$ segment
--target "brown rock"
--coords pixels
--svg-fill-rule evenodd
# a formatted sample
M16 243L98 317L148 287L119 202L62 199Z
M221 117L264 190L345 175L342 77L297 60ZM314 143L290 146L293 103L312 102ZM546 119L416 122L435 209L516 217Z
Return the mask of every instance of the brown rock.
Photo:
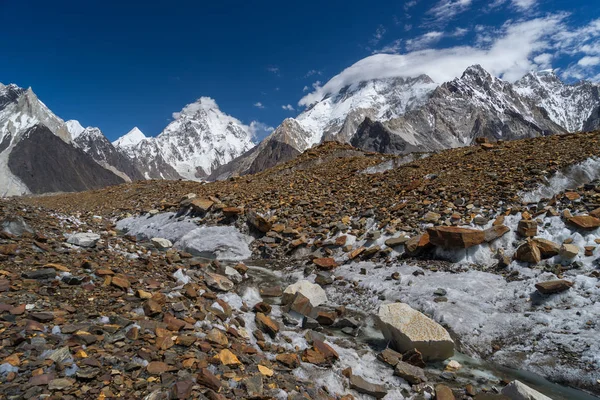
M183 381L179 381L172 386L171 391L171 399L177 399L182 400L190 398L191 396L194 383L192 380L187 380Z
M258 328L262 331L268 334L274 339L279 331L279 325L269 317L262 313L257 313L255 319Z
M350 388L362 394L365 394L376 398L377 399L383 398L387 395L387 391L384 385L375 384L367 381L363 378L357 375L351 375L350 379Z
M217 356L223 365L230 366L236 366L241 364L241 363L235 354L231 352L231 351L227 349L222 349Z
M548 281L536 283L535 286L538 291L543 294L551 294L560 293L565 291L571 288L574 283L569 281L563 280L554 280L552 281Z
M544 239L540 238L535 238L531 240L537 245L537 246L540 251L541 257L543 259L551 258L559 254L560 250L560 245L557 244L549 240Z
M197 212L204 213L208 212L213 205L214 203L212 200L204 198L196 198L192 200L191 199L190 206L191 206L193 211Z
M289 353L282 353L284 354L279 354L276 356L276 360L284 365L289 368L293 369L297 368L300 364L300 359L297 354Z
M327 361L331 363L339 359L339 355L338 354L332 347L320 340L314 340L313 343L313 348L324 356Z
M521 245L517 250L515 254L514 258L519 261L531 263L536 264L540 262L542 258L541 257L541 253L538 247L535 242L531 241L527 241L527 242Z
M272 224L268 221L262 216L258 214L253 210L248 210L246 213L247 221L250 225L259 231L263 233L267 233L271 230Z
M202 385L211 389L218 392L221 387L221 381L213 374L206 368L202 368L197 376L196 376L198 384Z
M432 246L432 244L430 241L430 237L429 233L425 233L414 237L410 239L405 243L405 247L406 251L410 254L417 254L421 252L426 250Z
M378 360L379 360L393 367L401 360L402 360L402 354L395 351L389 348L387 348L377 355Z
M435 399L438 400L455 400L455 397L451 389L447 386L442 384L439 384L435 386L435 395L436 395Z
M162 311L162 307L158 302L153 299L148 299L144 304L143 309L146 316L152 317L157 315L161 313Z
M412 365L403 361L399 361L395 366L394 375L398 376L404 379L411 384L419 384L427 381L425 374L423 369Z
M316 265L321 269L326 270L331 270L335 269L338 265L336 261L333 258L330 257L326 258L319 258L313 259L313 263Z
M129 280L126 276L119 274L113 276L111 282L112 285L121 289L126 290L130 288L131 284Z
M587 231L591 231L596 229L600 227L600 218L592 217L594 216L577 216L567 219L567 224L568 224L575 228Z
M442 226L429 228L427 230L430 237L430 241L433 245L445 248L469 248L485 242L486 238L486 233L482 230L471 229L451 226L450 227Z
M163 362L157 361L152 361L147 365L146 369L149 374L154 375L159 375L170 370L170 369L169 365Z
M7 255L9 256L16 255L18 250L18 246L15 244L6 244L4 245L0 245L0 254Z
M523 219L519 221L517 231L518 234L524 237L533 237L537 235L537 221L533 220L527 220Z

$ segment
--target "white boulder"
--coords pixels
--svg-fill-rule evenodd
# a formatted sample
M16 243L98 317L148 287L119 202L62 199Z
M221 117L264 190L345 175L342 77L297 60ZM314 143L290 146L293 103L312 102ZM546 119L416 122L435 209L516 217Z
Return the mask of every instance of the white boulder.
M502 389L501 393L508 397L512 400L552 400L550 397L546 396L539 392L531 388L519 381L515 380L508 385Z
M157 248L160 249L167 249L172 247L173 245L171 241L167 239L163 238L156 237L151 239L152 244Z
M90 247L94 247L101 237L97 234L93 233L75 233L68 237L67 243L82 247L88 248Z
M439 324L418 311L403 303L394 303L392 304L384 304L379 308L378 317L379 326L386 339L390 341L393 348L400 352L405 352L416 348L422 355L424 360L444 360L450 357L454 354L454 343L447 331Z
M297 293L301 294L309 300L313 308L322 304L327 302L328 300L325 290L320 286L304 279L288 286L283 293L283 303L287 304L293 301Z

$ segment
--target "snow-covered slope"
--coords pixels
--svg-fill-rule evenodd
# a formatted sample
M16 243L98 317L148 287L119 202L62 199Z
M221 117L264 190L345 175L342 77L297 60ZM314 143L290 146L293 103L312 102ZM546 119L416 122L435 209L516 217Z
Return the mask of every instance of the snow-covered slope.
M492 76L478 64L466 69L462 76L439 86L431 95L424 105L406 113L402 117L376 124L370 122L362 124L351 144L367 150L395 153L401 153L418 150L425 151L433 151L448 148L469 145L478 137L484 137L493 140L511 140L567 132L564 128L554 122L528 98L519 94L511 83Z
M75 120L68 120L70 121L66 121L66 126L73 140L75 139L84 132L85 128L81 125L79 121Z
M308 144L306 148L298 147L298 151L303 151L307 148L324 140L336 139L342 141L349 141L359 124L367 117L383 121L398 117L410 110L424 104L430 94L437 86L426 74L413 78L397 78L379 79L361 82L343 88L338 92L329 95L300 114L296 119L299 124L310 135L305 139Z
M118 147L123 149L127 148L131 148L138 144L143 140L148 138L144 134L138 127L134 127L132 130L112 143L116 147Z
M528 74L514 84L515 90L521 95L530 99L538 106L544 108L553 121L570 132L575 132L581 130L595 108L600 105L600 87L596 84L586 81L581 81L572 85L566 84L551 70Z
M138 168L149 178L175 179L180 176L186 179L195 180L202 179L209 175L214 169L229 162L253 147L252 137L250 128L237 119L222 112L214 100L207 97L202 97L195 102L187 105L179 112L174 114L175 120L168 125L156 138L145 138L141 132L135 130L115 141L115 145L125 154L136 161ZM174 177L171 171L165 171L166 165L170 166L178 173Z

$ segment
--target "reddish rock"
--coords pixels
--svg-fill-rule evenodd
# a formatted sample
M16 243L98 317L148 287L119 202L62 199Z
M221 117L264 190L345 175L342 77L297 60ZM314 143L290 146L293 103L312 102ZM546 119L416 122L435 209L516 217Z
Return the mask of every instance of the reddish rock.
M574 283L569 281L563 280L551 280L553 281L548 281L536 283L535 286L538 291L543 294L551 294L560 293L570 289Z
M279 325L269 317L262 313L257 313L255 319L258 328L262 331L268 334L273 338L276 336L279 331Z
M539 263L541 260L541 253L538 247L535 242L531 241L527 241L527 242L521 245L517 250L515 254L514 258L519 261L535 264Z
M573 227L583 230L590 231L594 230L600 227L600 218L592 217L594 216L577 216L567 219L567 223Z
M485 242L486 237L486 233L482 230L471 229L467 228L439 226L440 227L428 228L428 232L430 237L430 242L434 245L446 248L469 248Z
M327 258L319 258L313 259L313 263L319 267L320 269L327 270L332 270L339 266L338 265L334 258L329 257Z
M537 235L537 222L534 220L527 220L523 219L519 221L517 229L517 233L522 236L525 237L533 237Z
M276 356L276 360L281 363L285 365L287 367L292 369L297 368L300 364L300 359L297 354L289 353L282 353L284 354L279 354Z
M216 391L219 391L221 387L221 381L213 374L206 368L202 368L196 377L197 379L197 383L201 385Z

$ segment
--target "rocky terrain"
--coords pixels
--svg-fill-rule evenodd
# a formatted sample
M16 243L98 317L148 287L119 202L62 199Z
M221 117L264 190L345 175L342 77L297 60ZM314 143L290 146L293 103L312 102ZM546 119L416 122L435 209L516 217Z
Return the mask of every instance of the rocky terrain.
M3 200L0 204L0 341L0 377L4 398L204 398L349 399L353 398L520 399L525 398L588 399L599 393L598 327L596 321L599 295L596 247L600 237L598 131L478 145L402 158L363 151L330 141L262 173L213 183L142 181L81 193Z

